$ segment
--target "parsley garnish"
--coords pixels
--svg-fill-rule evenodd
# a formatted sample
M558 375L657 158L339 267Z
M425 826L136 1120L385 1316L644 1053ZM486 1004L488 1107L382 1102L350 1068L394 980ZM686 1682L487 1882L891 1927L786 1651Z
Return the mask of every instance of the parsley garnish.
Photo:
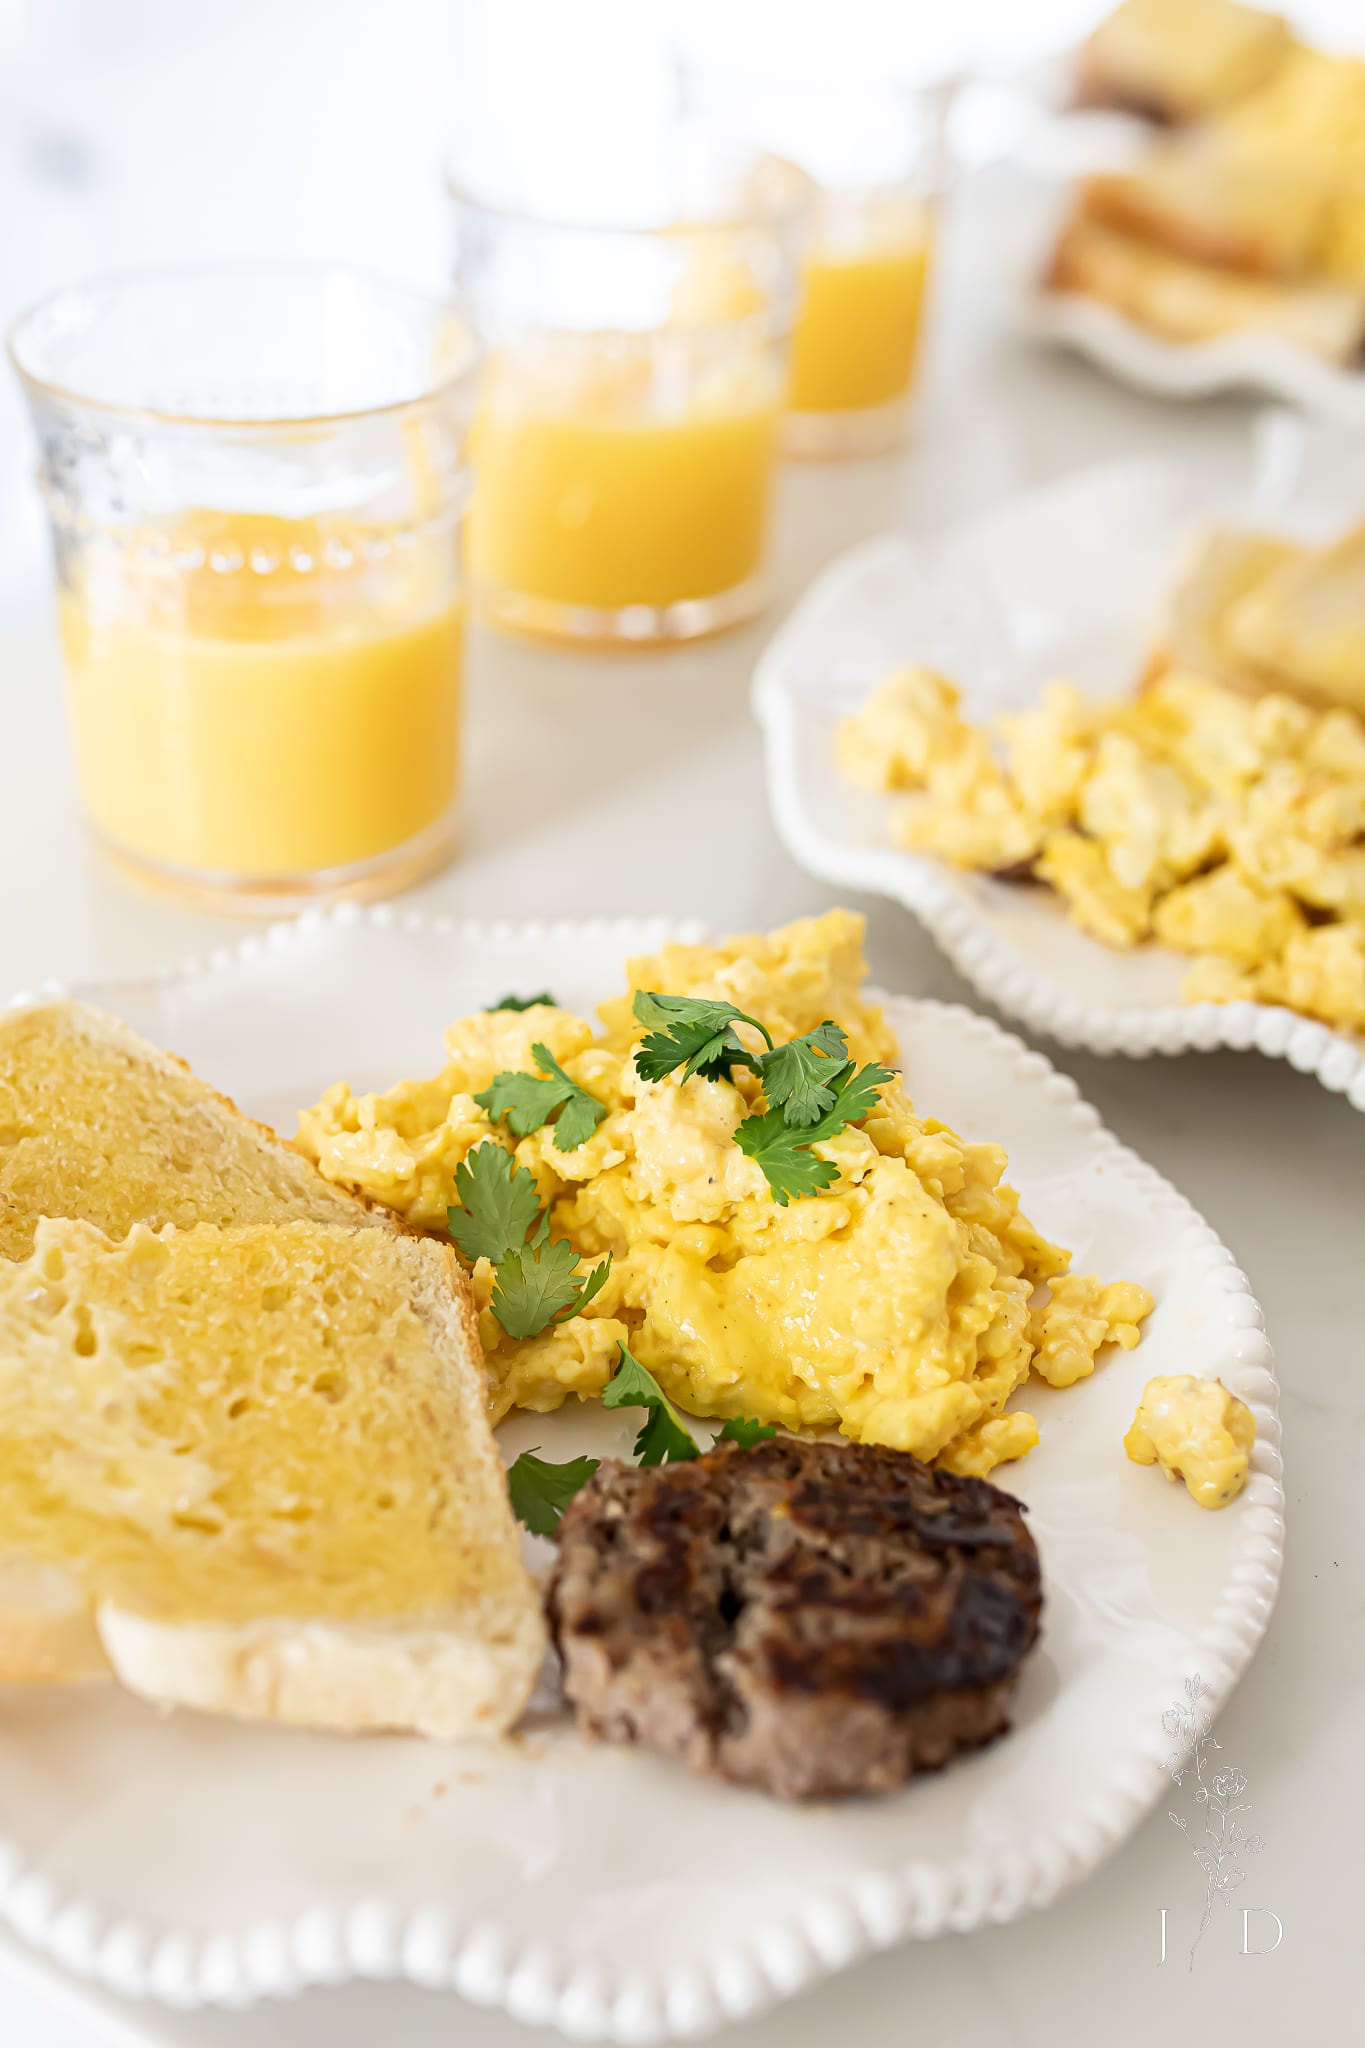
M528 997L520 997L514 994L506 994L496 1002L486 1007L488 1014L504 1011L522 1012L538 1006L558 1007L555 997L546 990Z
M581 1279L577 1271L580 1256L568 1240L557 1240L538 1249L533 1245L509 1253L498 1264L490 1306L507 1334L517 1340L536 1336L553 1322L570 1320L603 1288L612 1263L610 1254Z
M772 1038L758 1021L725 1002L639 991L634 996L633 1011L638 1021L652 1028L636 1049L635 1065L642 1078L656 1082L681 1065L684 1080L698 1073L710 1079L729 1078L735 1065L744 1065L757 1074L760 1062L741 1042L733 1027L739 1021L758 1030L771 1050Z
M716 1442L733 1442L743 1448L750 1448L761 1442L773 1438L776 1434L775 1427L751 1418L741 1417L730 1417L718 1432Z
M554 1128L554 1148L565 1152L575 1150L589 1138L607 1112L606 1105L582 1087L558 1064L545 1045L536 1041L531 1050L541 1074L505 1070L496 1074L489 1088L475 1094L474 1098L495 1124L505 1118L516 1137L525 1138L560 1112Z
M494 1264L496 1275L490 1306L508 1334L517 1340L537 1335L551 1323L575 1316L603 1287L612 1263L610 1254L583 1277L578 1274L579 1255L567 1240L549 1242L549 1211L541 1207L534 1177L495 1141L489 1140L473 1149L456 1169L455 1184L462 1206L447 1209L451 1237L471 1264L484 1256Z
M559 1464L541 1459L533 1450L520 1455L508 1470L508 1485L513 1511L526 1528L536 1535L552 1536L566 1507L598 1469L599 1459L584 1456Z
M602 1393L602 1403L605 1408L644 1408L649 1412L633 1446L638 1463L648 1466L696 1459L701 1454L697 1444L669 1402L654 1376L643 1367L623 1342L619 1345L620 1361L617 1372Z
M744 1118L735 1131L736 1144L761 1167L777 1205L786 1206L791 1198L818 1193L839 1177L835 1163L817 1158L810 1147L833 1138L872 1110L880 1088L894 1078L893 1071L876 1062L855 1071L847 1064L828 1086L833 1101L814 1123L794 1127L780 1107Z

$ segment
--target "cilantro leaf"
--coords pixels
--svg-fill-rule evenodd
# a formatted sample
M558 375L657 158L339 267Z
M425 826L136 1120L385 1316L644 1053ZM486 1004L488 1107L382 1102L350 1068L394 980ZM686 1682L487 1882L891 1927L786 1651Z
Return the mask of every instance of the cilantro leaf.
M848 1125L862 1120L875 1108L881 1089L896 1079L896 1070L874 1062L854 1071L850 1066L831 1086L836 1099L834 1108L822 1118L821 1123L832 1123L832 1128L818 1132L821 1137L832 1137Z
M676 1413L667 1403L650 1409L634 1444L634 1454L638 1463L644 1466L660 1465L666 1462L683 1462L697 1459L701 1454L697 1444Z
M750 1418L742 1417L730 1417L718 1432L716 1442L733 1442L744 1448L750 1448L758 1443L773 1438L776 1433L775 1427Z
M516 1138L523 1138L544 1125L566 1098L562 1085L555 1079L513 1070L502 1070L496 1074L489 1088L475 1093L474 1099L496 1124L505 1118Z
M545 1124L557 1111L561 1112L555 1126L554 1145L560 1152L575 1150L591 1136L607 1111L606 1105L582 1087L558 1064L544 1044L536 1041L531 1050L541 1074L504 1070L495 1075L488 1089L476 1093L474 1099L496 1124L505 1118L515 1136L522 1139Z
M644 1408L649 1412L633 1446L638 1463L645 1465L689 1461L701 1455L697 1444L665 1396L658 1382L622 1342L619 1347L620 1359L617 1372L602 1393L602 1403L605 1408Z
M636 1020L652 1028L636 1049L635 1065L642 1078L655 1082L681 1066L684 1080L699 1072L710 1079L729 1078L737 1064L759 1073L759 1061L743 1044L732 1027L739 1021L757 1028L771 1050L772 1037L758 1021L726 1002L637 991L632 1005Z
M598 1125L607 1114L607 1105L576 1083L554 1059L544 1045L538 1043L533 1046L533 1054L540 1068L556 1077L567 1091L562 1110L555 1124L554 1141L556 1149L564 1152L575 1150L592 1136Z
M540 1218L541 1204L534 1177L527 1169L517 1166L510 1153L494 1140L487 1140L473 1149L455 1170L455 1189L461 1205L447 1210L449 1233L462 1254L472 1263L482 1256L497 1262L526 1244L528 1233Z
M567 1240L557 1240L538 1250L531 1246L510 1250L499 1263L490 1306L507 1334L517 1340L534 1337L555 1321L568 1320L602 1289L612 1262L610 1256L583 1278L578 1275L579 1254Z
M759 1165L779 1206L786 1206L791 1198L816 1194L836 1180L839 1172L833 1162L818 1159L810 1148L837 1135L850 1124L867 1115L875 1105L880 1088L894 1078L894 1071L875 1062L855 1071L849 1064L828 1085L834 1101L815 1123L802 1127L789 1126L781 1109L771 1109L744 1119L735 1130L735 1140L743 1151Z
M770 1109L742 1120L735 1132L735 1143L761 1167L775 1201L784 1208L792 1197L811 1196L830 1186L839 1176L835 1163L818 1158L810 1148L817 1126L804 1129L788 1126L780 1109Z
M610 1272L612 1264L612 1256L609 1252L606 1257L590 1270L585 1279L582 1289L568 1315L577 1315L602 1289ZM560 1320L566 1320L570 1317L561 1317Z
M850 1065L846 1036L838 1025L827 1019L817 1029L778 1047L759 1058L759 1069L768 1106L781 1109L789 1126L812 1126L834 1105L833 1080Z
M601 1394L602 1405L609 1409L628 1407L650 1407L666 1399L657 1380L632 1354L622 1341L619 1345L619 1361L617 1370Z
M514 994L506 994L496 1002L487 1007L486 1013L490 1014L500 1012L522 1012L538 1006L559 1007L554 996L547 991L543 991L537 994L526 997L520 997Z
M553 1536L564 1509L598 1469L599 1459L583 1456L560 1464L543 1460L533 1451L521 1453L508 1470L508 1487L514 1513L527 1529L536 1535Z

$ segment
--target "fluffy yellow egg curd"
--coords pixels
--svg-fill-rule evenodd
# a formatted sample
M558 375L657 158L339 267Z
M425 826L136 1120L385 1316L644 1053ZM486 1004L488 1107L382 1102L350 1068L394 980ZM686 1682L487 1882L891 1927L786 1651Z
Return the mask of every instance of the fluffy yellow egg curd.
M839 731L838 758L846 776L876 790L911 792L891 824L899 844L958 866L1007 875L1029 874L1057 893L1074 925L1112 948L1127 949L1153 940L1194 957L1183 987L1188 1001L1254 1000L1283 1005L1351 1030L1365 1031L1365 723L1343 707L1322 713L1278 692L1253 699L1190 672L1169 671L1133 698L1093 701L1065 682L1050 683L1036 705L979 727L962 717L958 689L934 671L912 666L893 674Z
M758 1078L641 1080L632 1057L642 1029L631 1012L635 990L726 1000L760 1020L779 1044L834 1019L857 1062L900 1060L893 1032L863 994L862 918L837 910L763 936L741 936L715 946L674 946L628 963L626 994L601 1005L602 1030L554 1006L461 1018L446 1033L447 1066L436 1076L360 1097L340 1083L300 1117L298 1144L328 1178L391 1207L420 1229L444 1234L456 1167L475 1146L496 1138L534 1175L556 1239L568 1239L588 1266L612 1253L609 1279L582 1314L516 1343L492 1314L493 1271L485 1259L474 1267L493 1418L599 1394L615 1371L623 1340L681 1407L703 1416L754 1416L790 1428L837 1428L853 1439L903 1449L962 1473L983 1474L1037 1443L1035 1419L1004 1406L1033 1370L1056 1386L1088 1377L1104 1344L1134 1345L1154 1301L1142 1286L1068 1274L1070 1253L1048 1241L1022 1213L999 1145L967 1142L935 1118L918 1116L898 1080L884 1088L874 1113L816 1149L840 1169L828 1190L778 1206L759 1167L733 1142L736 1125L757 1106ZM473 1100L502 1069L531 1070L537 1040L608 1110L593 1136L571 1153L556 1150L550 1125L517 1142Z
M1251 1410L1218 1381L1204 1381L1188 1374L1153 1378L1147 1383L1134 1422L1123 1441L1128 1458L1139 1465L1159 1465L1171 1482L1182 1478L1194 1502L1214 1511L1228 1504L1245 1486L1256 1430Z

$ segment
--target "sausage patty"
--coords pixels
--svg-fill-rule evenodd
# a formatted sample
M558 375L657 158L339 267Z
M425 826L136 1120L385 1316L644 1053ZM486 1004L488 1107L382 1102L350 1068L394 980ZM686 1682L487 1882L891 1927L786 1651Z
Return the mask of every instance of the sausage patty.
M1041 1599L1039 1559L1018 1502L986 1481L939 1472L908 1454L867 1446L773 1438L749 1449L724 1444L696 1461L644 1469L606 1460L563 1515L548 1605L570 1700L588 1731L609 1741L639 1741L712 1772L794 1799L886 1790L1002 1733L1021 1662L1038 1636Z

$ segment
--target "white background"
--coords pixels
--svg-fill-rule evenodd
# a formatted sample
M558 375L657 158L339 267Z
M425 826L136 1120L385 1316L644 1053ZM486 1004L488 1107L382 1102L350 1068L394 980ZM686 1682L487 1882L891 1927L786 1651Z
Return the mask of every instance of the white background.
M1359 1543L1361 1217L1365 1217L1365 1123L1287 1068L1230 1056L1136 1065L1063 1057L1110 1123L1176 1181L1239 1254L1266 1306L1283 1376L1291 1536L1285 1590L1266 1645L1219 1727L1229 1757L1247 1772L1263 1853L1254 1898L1282 1914L1286 1941L1274 1957L1240 1959L1232 1920L1212 1929L1196 1975L1156 1961L1160 1907L1183 1929L1198 1882L1183 1842L1159 1812L1098 1878L1040 1919L886 1958L733 2038L740 2048L824 2048L833 2039L1131 2047L1161 2039L1234 2039L1244 2048L1358 2038L1358 1870L1365 1804L1354 1752L1365 1701L1365 1583ZM461 112L503 94L510 112L592 130L586 109L657 88L662 10L640 0L601 10L570 0L491 0L487 8L420 0L0 0L0 317L57 281L136 260L221 253L324 254L439 283L446 261L438 166ZM472 639L468 834L463 859L421 899L466 915L669 909L733 928L772 923L830 900L791 867L768 827L745 692L770 621L711 647L607 662ZM1088 369L1024 349L1003 332L987 182L960 207L936 313L934 362L918 440L907 461L789 472L782 481L777 584L782 606L842 547L888 523L934 524L1079 463L1157 446L1230 463L1244 444L1250 410L1231 400L1182 411L1115 391ZM85 845L70 784L46 614L50 593L16 402L0 394L0 630L0 906L0 998L43 977L142 972L218 940L222 929L123 890ZM92 2033L85 2006L0 1946L1 2048L81 2048L142 2037L173 2048L512 2047L521 2030L442 1998L369 1986L243 2017L136 2013ZM1079 0L822 0L812 6L731 0L720 29L776 45L829 24L909 63L975 55L997 67L1055 44L1096 10ZM871 904L870 951L877 978L905 992L962 996L960 985L902 913ZM1322 0L1310 15L1365 44L1365 0Z

